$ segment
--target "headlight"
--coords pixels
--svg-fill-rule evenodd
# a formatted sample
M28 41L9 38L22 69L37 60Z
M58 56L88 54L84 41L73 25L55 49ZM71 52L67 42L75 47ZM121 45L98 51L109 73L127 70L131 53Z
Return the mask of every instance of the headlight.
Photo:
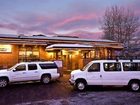
M71 80L74 80L74 75L71 75Z

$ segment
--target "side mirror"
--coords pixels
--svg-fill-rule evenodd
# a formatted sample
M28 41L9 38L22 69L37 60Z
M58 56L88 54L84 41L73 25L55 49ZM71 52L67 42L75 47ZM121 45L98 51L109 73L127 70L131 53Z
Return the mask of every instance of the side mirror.
M16 69L13 69L13 72L16 72Z

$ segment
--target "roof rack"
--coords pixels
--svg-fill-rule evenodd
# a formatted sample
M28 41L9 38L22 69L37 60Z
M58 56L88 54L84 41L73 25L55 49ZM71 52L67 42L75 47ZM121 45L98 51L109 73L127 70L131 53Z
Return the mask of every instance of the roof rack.
M112 57L114 58L118 61L119 60L128 60L133 61L135 59L136 60L140 60L140 56L115 56L117 57Z
M61 35L57 35L57 37L61 37L72 38L80 38L77 36L71 36Z

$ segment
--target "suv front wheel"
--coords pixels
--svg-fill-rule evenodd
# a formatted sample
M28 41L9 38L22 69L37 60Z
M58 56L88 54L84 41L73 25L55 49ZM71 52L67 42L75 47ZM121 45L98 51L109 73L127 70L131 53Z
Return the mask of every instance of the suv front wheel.
M6 87L8 84L8 80L4 78L0 78L0 87Z
M47 75L43 75L41 79L41 81L43 84L47 84L50 83L51 79L51 77Z

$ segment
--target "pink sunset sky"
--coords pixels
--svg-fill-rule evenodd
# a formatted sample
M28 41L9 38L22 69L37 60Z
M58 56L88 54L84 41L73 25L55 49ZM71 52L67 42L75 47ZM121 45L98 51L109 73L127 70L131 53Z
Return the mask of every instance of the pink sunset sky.
M103 34L102 30L101 29L101 25L100 21L101 21L105 11L105 9L111 6L116 5L133 10L135 13L135 15L140 16L140 0L0 0L0 5L1 3L0 10L0 34L24 34L28 35L39 34L46 34L44 35L51 34L69 35L90 38L100 38Z

